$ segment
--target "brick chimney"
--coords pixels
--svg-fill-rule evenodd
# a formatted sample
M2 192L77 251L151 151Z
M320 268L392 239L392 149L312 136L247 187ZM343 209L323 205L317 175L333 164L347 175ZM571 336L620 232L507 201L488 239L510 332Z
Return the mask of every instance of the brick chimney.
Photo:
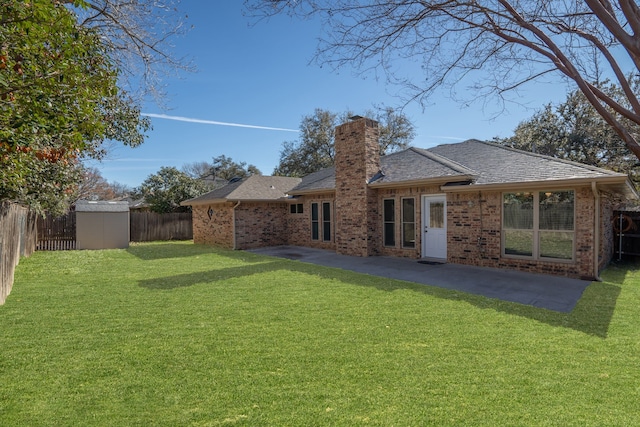
M370 256L378 254L380 231L377 199L374 191L367 185L368 181L380 171L379 139L378 123L373 120L357 116L350 121L337 127L335 131L335 169L336 187L335 202L336 250L338 254L357 256Z

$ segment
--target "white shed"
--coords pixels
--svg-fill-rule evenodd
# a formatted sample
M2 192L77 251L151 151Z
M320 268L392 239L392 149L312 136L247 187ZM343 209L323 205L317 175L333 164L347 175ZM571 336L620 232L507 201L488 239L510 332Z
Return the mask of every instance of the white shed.
M76 203L76 245L77 249L106 249L127 248L129 245L129 235L130 231L128 202L124 201L93 201L81 200Z

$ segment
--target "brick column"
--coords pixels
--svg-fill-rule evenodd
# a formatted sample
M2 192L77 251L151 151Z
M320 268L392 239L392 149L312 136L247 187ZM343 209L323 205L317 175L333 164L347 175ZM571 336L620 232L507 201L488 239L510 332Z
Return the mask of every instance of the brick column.
M366 182L380 170L379 142L378 122L370 119L358 117L337 127L335 133L335 166L336 188L335 203L336 251L340 254L358 256L369 256L378 254L378 243L380 239L380 229L377 202L375 191L369 188Z

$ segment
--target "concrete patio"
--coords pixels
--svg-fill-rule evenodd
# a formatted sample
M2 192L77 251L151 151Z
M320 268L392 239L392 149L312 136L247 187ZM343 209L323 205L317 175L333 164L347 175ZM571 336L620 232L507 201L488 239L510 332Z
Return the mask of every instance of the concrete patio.
M477 267L454 264L421 263L417 260L391 257L359 257L339 255L332 251L294 246L276 246L250 250L250 252L352 271L367 274L456 290L488 297L537 307L560 312L570 312L581 297L583 292L591 282L571 278L498 269Z

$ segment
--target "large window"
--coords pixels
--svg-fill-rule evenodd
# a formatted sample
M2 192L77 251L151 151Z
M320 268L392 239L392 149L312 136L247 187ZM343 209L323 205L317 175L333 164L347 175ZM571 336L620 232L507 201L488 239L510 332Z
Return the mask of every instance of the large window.
M319 240L321 233L323 241L331 241L331 202L322 202L320 211L320 203L311 203L311 236L312 240Z
M519 256L537 259L549 259L572 260L574 252L574 222L575 212L574 193L571 189L564 191L551 191L504 193L503 198L503 254L509 256Z
M415 198L402 198L402 246L406 248L415 248L415 216L416 218L415 209Z
M395 246L395 199L385 199L383 202L383 234L384 246Z

